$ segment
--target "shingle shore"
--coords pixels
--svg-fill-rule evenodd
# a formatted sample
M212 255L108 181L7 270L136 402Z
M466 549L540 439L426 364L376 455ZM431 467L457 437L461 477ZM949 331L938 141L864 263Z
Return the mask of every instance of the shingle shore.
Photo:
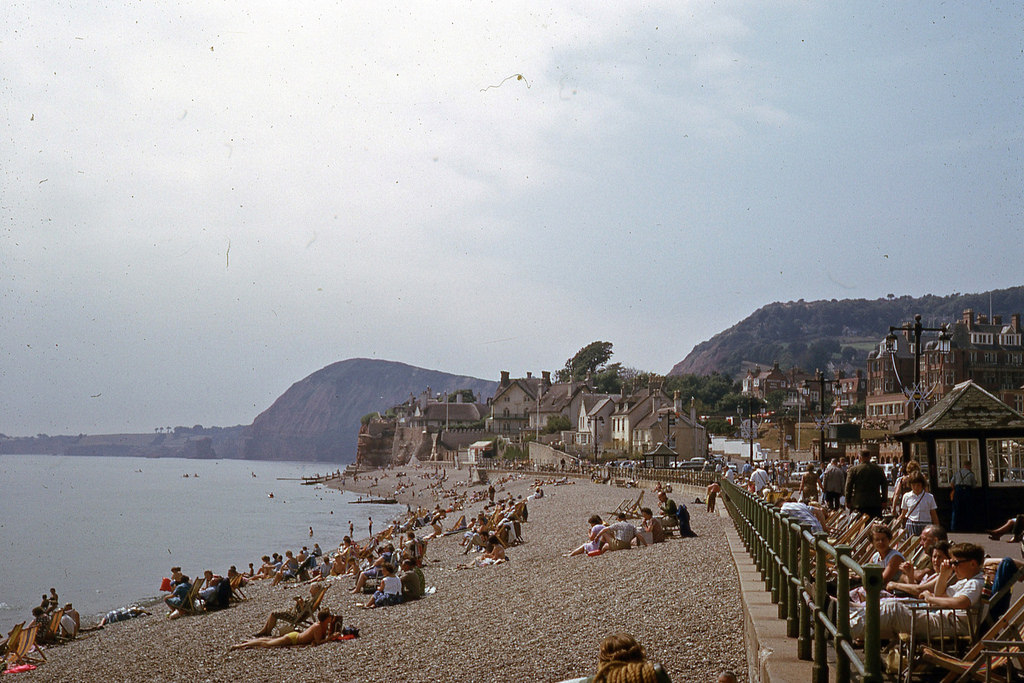
M222 612L168 621L160 614L110 625L92 636L46 651L49 661L23 677L27 681L457 681L553 681L594 672L600 639L614 631L631 632L646 648L650 659L663 663L674 681L715 681L718 672L729 667L745 679L746 666L738 579L724 534L724 520L690 504L695 539L675 539L649 548L611 553L595 558L561 556L585 540L589 515L607 513L635 491L580 481L573 485L545 487L545 498L529 504L529 521L524 527L525 544L510 549L508 564L456 572L455 567L466 560L457 534L430 542L424 572L437 593L414 603L370 611L356 608L349 577L334 582L323 603L361 631L360 639L308 648L228 652L228 647L258 631L269 611L287 608L299 587L272 587L261 581L245 589L250 599ZM404 480L413 484L418 494L398 499L433 507L433 498L422 498L426 483L412 470ZM501 494L529 495L533 475L504 485ZM373 491L381 495L394 480L394 472ZM448 485L468 475L452 471ZM480 503L467 506L467 513L481 510ZM356 487L371 481L363 474ZM255 558L239 558L239 567ZM112 568L111 581L123 569Z

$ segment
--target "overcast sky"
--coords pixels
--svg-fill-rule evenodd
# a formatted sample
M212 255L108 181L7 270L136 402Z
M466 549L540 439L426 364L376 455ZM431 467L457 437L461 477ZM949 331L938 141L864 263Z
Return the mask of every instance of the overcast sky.
M158 426L247 424L295 381L336 360L366 356L490 379L557 367L593 339L614 342L615 361L665 373L697 344L772 301L973 292L1022 284L1024 10L1019 3L765 2L526 3L280 2L67 3L10 1L0 13L0 98L4 124L0 184L0 432L15 435L152 430Z

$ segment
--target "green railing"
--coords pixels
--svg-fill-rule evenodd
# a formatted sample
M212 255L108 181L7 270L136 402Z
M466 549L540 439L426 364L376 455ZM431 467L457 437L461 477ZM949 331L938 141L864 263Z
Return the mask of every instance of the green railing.
M800 659L813 661L812 680L816 683L827 683L829 679L828 644L833 643L836 663L835 680L839 683L850 681L851 669L855 669L864 683L882 682L879 619L879 597L882 586L882 566L875 564L860 565L851 558L852 547L845 545L832 546L824 532L811 533L809 525L801 525L769 504L728 481L721 480L726 505L741 537L778 609L778 618L786 620L788 636L796 639L797 654ZM850 572L860 577L866 593L865 624L863 651L856 650L850 635ZM829 618L828 570L830 565L834 570L836 604L834 621Z

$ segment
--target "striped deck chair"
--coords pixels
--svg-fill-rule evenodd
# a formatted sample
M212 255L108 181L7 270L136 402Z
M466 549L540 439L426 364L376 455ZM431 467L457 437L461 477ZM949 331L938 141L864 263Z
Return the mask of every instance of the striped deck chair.
M946 676L942 679L942 683L952 683L956 681L983 680L1006 680L1002 678L992 678L993 672L985 670L987 662L983 654L986 649L986 643L1013 641L1015 645L1021 646L1021 628L1024 624L1024 596L1020 596L1011 606L1004 615L983 634L967 651L962 657L953 656L931 647L923 647L921 654L922 660L946 670Z
M184 613L198 613L203 611L203 607L196 607L197 600L199 599L199 593L204 582L200 579L196 579L189 593L179 608Z
M613 510L608 513L608 514L613 516L625 511L632 502L632 497L630 497L625 499Z
M242 574L236 574L230 581L232 592L232 596L231 600L239 602L247 599L247 597L242 590L242 582L244 578Z
M330 585L322 585L316 594L312 596L312 600L306 602L303 608L293 615L286 616L279 620L276 628L278 637L286 633L299 630L308 624L312 624L316 614Z
M16 643L9 645L7 655L8 667L17 666L21 664L31 664L35 665L44 662L46 658L42 651L36 644L36 637L38 630L38 622L32 622L29 626L21 629Z
M49 625L45 631L39 633L38 639L43 643L50 643L57 642L63 639L60 634L60 623L64 613L64 608L59 608L52 613Z
M13 627L4 641L0 642L0 655L6 655L9 649L16 645L24 626L24 622L21 622Z

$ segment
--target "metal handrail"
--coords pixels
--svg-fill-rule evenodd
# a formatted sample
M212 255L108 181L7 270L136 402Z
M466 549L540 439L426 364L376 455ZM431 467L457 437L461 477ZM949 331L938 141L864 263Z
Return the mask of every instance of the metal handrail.
M825 683L829 680L828 641L832 642L836 655L836 682L843 683L850 681L852 668L865 683L880 683L882 678L880 631L880 594L882 587L882 567L877 564L859 564L851 556L852 547L844 544L832 546L824 532L811 533L809 525L800 523L733 483L722 478L723 498L740 536L762 577L773 602L778 605L778 617L786 620L787 635L797 640L797 654L800 659L813 661L812 681ZM851 573L860 577L866 594L864 622L864 652L855 648L851 637L849 599ZM829 617L828 568L831 563L835 571L836 612L834 620Z

